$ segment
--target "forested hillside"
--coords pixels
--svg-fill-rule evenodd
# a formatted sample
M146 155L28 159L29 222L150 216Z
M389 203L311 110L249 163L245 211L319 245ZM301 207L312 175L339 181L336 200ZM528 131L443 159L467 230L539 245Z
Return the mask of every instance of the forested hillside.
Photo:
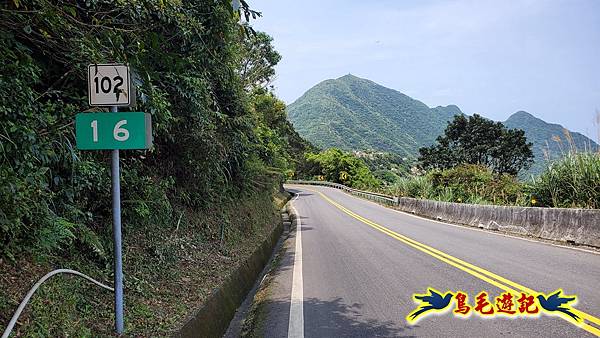
M377 150L397 153L402 156L415 157L420 146L431 144L444 129L447 122L456 114L462 114L456 106L439 107L431 109L421 102L413 99L399 92L382 86L368 80L351 75L347 75L340 78L323 81L307 91L304 95L288 106L289 117L299 134L316 145L324 148L335 147L347 150Z
M326 80L314 86L294 102L288 106L289 117L299 134L316 145L325 148L333 147L355 151L372 150L396 153L404 157L415 158L419 148L431 145L444 130L454 115L462 114L461 110L455 105L432 108L395 90L384 87L368 80L351 75L347 75L336 79ZM539 174L544 166L547 152L553 158L566 153L570 146L562 126L545 122L525 112L517 112L503 123L510 128L523 129L528 140L533 143L534 163L528 173ZM578 133L571 133L573 144L578 151L598 149L598 145L593 141Z
M176 325L229 271L267 235L279 216L272 199L288 171L293 171L309 144L300 138L286 118L285 105L266 89L280 56L272 47L270 37L238 22L241 14L247 20L258 15L243 1L240 12L232 11L231 1L7 1L0 5L0 273L0 328L5 325L32 282L54 267L76 268L111 284L112 265L110 151L80 151L75 147L73 122L77 112L102 110L88 107L86 79L87 64L116 62L127 63L134 72L138 106L122 109L152 114L154 145L149 151L121 151L125 281L128 332L139 336L164 335ZM111 333L111 295L79 281L56 279L32 303L19 324L19 334L50 336L97 336Z

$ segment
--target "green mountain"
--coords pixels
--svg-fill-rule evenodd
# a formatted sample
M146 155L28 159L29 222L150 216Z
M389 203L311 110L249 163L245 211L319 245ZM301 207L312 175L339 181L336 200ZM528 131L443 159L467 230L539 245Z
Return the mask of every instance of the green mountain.
M529 142L533 143L533 152L535 156L535 162L530 169L529 173L536 174L542 171L545 161L555 159L572 150L583 151L587 150L598 151L598 144L587 137L577 132L572 132L560 125L548 123L524 111L518 111L509 117L503 124L509 128L516 128L524 130L527 138Z
M347 150L380 150L397 153L407 157L415 157L419 147L433 143L438 135L443 132L447 122L456 114L463 114L458 107L453 106L430 108L423 103L399 92L382 86L368 80L351 75L347 75L340 78L323 81L312 88L288 107L288 116L299 134L317 146L323 148L336 147Z
M326 80L316 85L310 89L288 107L288 116L298 133L316 146L324 148L335 147L347 150L372 150L396 153L409 158L417 158L418 148L434 143L437 136L443 133L448 121L456 114L462 114L461 110L455 105L431 108L423 103L397 91L349 74L339 78ZM526 112L521 111L514 114L504 123L507 127L523 129L528 140L534 144L533 149L536 161L529 173L539 173L543 167L546 153L555 158L570 149L570 142L565 135L563 126L547 123ZM582 134L571 132L572 142L579 150L588 149L598 149L598 145Z

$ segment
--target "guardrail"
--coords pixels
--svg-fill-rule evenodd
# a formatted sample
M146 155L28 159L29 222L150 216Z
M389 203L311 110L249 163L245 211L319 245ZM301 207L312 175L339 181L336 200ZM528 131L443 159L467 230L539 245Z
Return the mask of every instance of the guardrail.
M298 180L287 180L286 183L291 184L301 184L308 185L325 186L334 188L345 191L349 193L360 197L378 202L387 205L398 206L399 202L398 197L377 193L355 189L346 186L342 184L328 182L326 181L320 181Z

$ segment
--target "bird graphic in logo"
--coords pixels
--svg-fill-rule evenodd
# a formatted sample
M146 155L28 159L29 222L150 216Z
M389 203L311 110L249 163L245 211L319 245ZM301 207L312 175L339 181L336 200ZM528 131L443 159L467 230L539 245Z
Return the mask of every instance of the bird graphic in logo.
M453 296L452 292L447 292L443 297L440 292L432 288L428 288L429 294L416 294L413 296L416 301L420 301L421 305L406 317L409 322L415 322L419 316L428 312L432 311L436 312L440 312L445 309L449 306Z
M538 294L537 298L541 306L545 311L550 312L555 312L557 311L567 315L574 319L577 323L581 320L580 317L575 314L571 311L572 309L568 304L572 302L576 302L577 298L576 296L567 296L561 297L562 289L557 289L554 293L547 297L542 294Z

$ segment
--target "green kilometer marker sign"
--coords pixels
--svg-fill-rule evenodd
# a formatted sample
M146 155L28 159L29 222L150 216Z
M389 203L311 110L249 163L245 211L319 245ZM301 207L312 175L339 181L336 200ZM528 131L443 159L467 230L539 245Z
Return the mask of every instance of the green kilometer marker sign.
M152 144L152 139L151 118L150 114L141 112L113 112L109 113L80 113L76 115L76 144L78 149L83 150L103 150L126 149L148 149Z

